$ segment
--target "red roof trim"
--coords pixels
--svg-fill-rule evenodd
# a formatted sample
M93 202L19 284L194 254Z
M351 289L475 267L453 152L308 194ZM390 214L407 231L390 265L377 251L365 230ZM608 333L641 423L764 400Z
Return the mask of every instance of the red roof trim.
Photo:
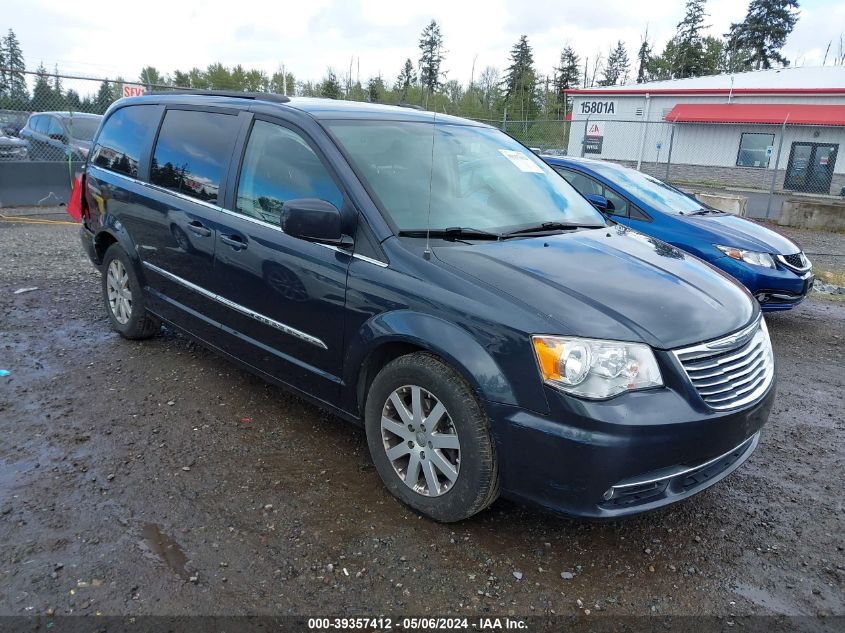
M813 95L826 94L845 94L845 88L734 88L731 92L731 88L662 88L656 89L634 88L602 89L587 88L589 89L567 89L562 92L568 95L696 95L713 95L732 94L736 95L773 94L809 94Z
M789 104L698 104L676 104L663 119L667 121L693 123L737 123L780 124L786 121L790 124L801 125L828 125L845 126L845 105Z

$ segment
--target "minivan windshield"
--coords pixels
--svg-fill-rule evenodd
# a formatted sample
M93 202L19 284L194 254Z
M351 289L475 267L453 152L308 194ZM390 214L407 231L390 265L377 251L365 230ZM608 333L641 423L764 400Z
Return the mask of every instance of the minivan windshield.
M685 194L672 186L644 173L632 169L609 165L597 161L589 164L590 169L603 176L609 180L621 190L630 193L651 206L656 210L667 214L688 215L708 210L701 202Z
M395 121L344 121L328 121L328 126L384 212L388 214L400 232L410 233L430 229L434 232L453 228L471 228L477 232L504 233L529 227L574 226L606 226L604 218L563 179L531 152L503 133L492 128L446 123Z

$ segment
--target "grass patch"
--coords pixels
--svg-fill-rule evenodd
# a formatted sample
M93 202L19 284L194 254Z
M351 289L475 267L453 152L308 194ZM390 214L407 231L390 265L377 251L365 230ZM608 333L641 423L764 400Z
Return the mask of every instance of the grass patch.
M829 284L833 284L839 286L845 286L845 272L841 271L826 271L821 270L814 272L817 279Z

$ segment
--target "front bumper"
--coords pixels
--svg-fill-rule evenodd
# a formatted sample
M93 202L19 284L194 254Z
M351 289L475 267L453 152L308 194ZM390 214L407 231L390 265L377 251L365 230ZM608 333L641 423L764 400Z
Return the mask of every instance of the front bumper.
M786 268L778 262L776 270L751 265L728 257L721 257L711 262L716 266L736 279L745 286L758 301L763 311L774 311L787 310L799 304L811 292L814 282L814 276L812 270L800 273Z
M486 402L496 444L503 495L536 505L564 515L596 519L611 519L654 510L689 497L720 481L748 459L757 445L760 430L767 419L774 399L775 381L757 402L737 410L722 412L710 410L700 401L691 400L689 392L670 386L654 390L628 393L608 401L593 402L574 399L549 389L549 399L555 414L546 416L508 405Z

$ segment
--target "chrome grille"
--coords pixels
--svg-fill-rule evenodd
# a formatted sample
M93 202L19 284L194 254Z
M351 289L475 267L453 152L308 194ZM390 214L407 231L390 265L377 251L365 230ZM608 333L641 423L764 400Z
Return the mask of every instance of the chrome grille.
M701 398L709 407L719 410L736 408L752 402L762 396L770 386L774 375L774 359L769 335L763 318L738 332L721 339L673 351Z

